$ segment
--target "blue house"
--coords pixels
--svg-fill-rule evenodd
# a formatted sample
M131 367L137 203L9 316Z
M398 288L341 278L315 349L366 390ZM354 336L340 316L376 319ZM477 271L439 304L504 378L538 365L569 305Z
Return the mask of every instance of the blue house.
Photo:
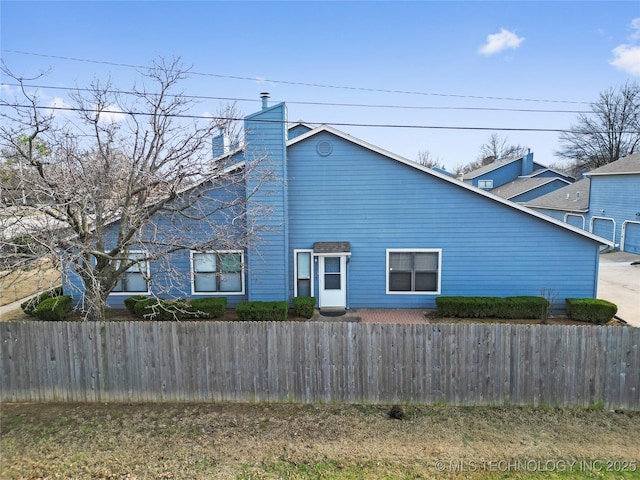
M534 162L533 153L529 151L526 155L505 159L499 159L462 176L464 182L492 193L506 199L519 203L523 203L573 183L574 179L570 176Z
M527 206L547 215L605 238L621 250L640 254L640 153L636 153L586 173L585 178L571 185L528 202Z
M269 106L264 98L263 109L244 118L245 142L230 141L221 135L213 140L218 162L248 171L243 194L254 192L248 200L246 222L266 227L259 240L251 240L246 249L208 252L176 252L170 260L185 274L184 285L172 285L174 297L227 296L230 307L242 300L290 300L297 296L315 296L319 308L435 308L435 299L441 295L484 295L489 296L540 295L543 290L552 291L561 310L566 297L596 297L599 248L608 241L567 223L549 217L404 158L331 127L298 123L287 127L287 110L284 103ZM152 278L148 283L133 270L130 290L125 287L108 298L111 306L120 306L127 294L167 292L164 280L151 263L142 267ZM270 216L253 216L253 211L269 206ZM248 167L266 155L268 160L250 171Z

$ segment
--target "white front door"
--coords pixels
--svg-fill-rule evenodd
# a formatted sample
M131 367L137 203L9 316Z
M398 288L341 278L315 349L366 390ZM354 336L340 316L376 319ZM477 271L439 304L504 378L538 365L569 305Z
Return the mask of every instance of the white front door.
M319 256L319 308L334 307L339 307L346 308L346 256Z

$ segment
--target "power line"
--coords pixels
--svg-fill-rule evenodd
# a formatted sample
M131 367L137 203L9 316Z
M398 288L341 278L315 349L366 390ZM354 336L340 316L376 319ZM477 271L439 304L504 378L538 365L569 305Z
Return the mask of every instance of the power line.
M570 130L563 129L541 128L492 127L441 126L431 125L399 124L381 124L359 123L337 122L322 122L300 121L311 125L328 125L346 127L402 128L407 129L428 129L451 130L484 131L506 131L539 132L566 133ZM201 115L174 114L165 114L164 116L173 118L196 119L231 121L241 121L245 118L237 117L207 116ZM144 116L152 116L156 113L113 110L100 110L100 113L121 115ZM39 106L34 107L40 109L80 112L95 112L95 110L86 109L77 107ZM0 105L13 108L34 108L32 105L25 105L4 103ZM288 123L281 120L253 119L252 121L264 123Z
M195 72L191 71L190 74L194 75L237 80L267 82L277 84L291 85L320 88L349 90L356 91L363 91L379 93L386 93L442 97L470 99L531 102L577 104L590 105L592 102L561 100L537 99L510 97L486 96L454 94L386 89L314 83L271 79L233 75L229 75L200 72ZM99 64L138 69L146 69L149 67L139 65L116 62L103 61L64 56L14 50L5 50L5 52L26 55L80 62Z
M529 113L558 113L581 114L590 114L594 112L585 110L565 110L543 109L504 108L498 107L463 107L441 106L426 106L404 105L348 103L315 102L303 101L287 101L286 104L305 105L330 106L366 108L402 109L425 110L452 110L475 111L499 111ZM214 100L236 102L259 102L262 100L254 99L231 97L223 97L199 95L179 95L182 97L197 100ZM23 87L70 91L91 91L91 88L69 87L65 87L45 85L24 84ZM137 92L116 89L109 91L116 94L136 95ZM22 85L15 83L0 83L0 85L14 87L19 87Z

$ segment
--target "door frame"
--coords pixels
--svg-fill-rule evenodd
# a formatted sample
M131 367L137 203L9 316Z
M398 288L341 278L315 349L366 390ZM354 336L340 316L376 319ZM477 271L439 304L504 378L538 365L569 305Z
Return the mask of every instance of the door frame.
M350 253L340 252L341 253L319 254L314 255L318 258L318 308L347 308L347 266ZM325 258L335 258L340 258L340 288L338 293L334 290L327 290L324 288L325 282ZM327 292L334 293L331 295Z

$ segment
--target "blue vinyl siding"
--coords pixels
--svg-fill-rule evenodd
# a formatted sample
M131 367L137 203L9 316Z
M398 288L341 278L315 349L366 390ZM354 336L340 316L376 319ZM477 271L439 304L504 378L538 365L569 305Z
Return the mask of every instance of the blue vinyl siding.
M260 238L251 240L248 255L248 299L253 300L284 300L288 298L287 287L289 282L287 220L287 199L285 185L287 176L286 149L286 106L282 103L250 115L245 120L246 146L245 159L251 172L248 173L247 192L252 192L255 186L264 181L267 176L272 175L273 179L263 183L256 194L248 200L248 221L258 229ZM264 207L269 208L269 216L264 215ZM257 168L252 167L254 162L259 162Z
M386 248L442 248L442 295L540 295L542 289L552 289L562 304L565 297L590 297L596 295L594 273L597 268L598 245L590 240L472 192L324 132L289 147L289 228L291 256L293 249L310 248L317 241L350 241L352 252L348 266L348 303L350 307L407 308L434 308L435 295L386 295ZM327 157L320 157L316 151L317 142L323 140L333 142L333 153Z
M536 208L532 210L534 210L538 212L560 221L564 221L565 211L546 209L540 208Z
M546 168L547 167L540 167L544 170L539 173L531 176L534 178L559 178L567 181L573 184L574 179L568 175L564 175ZM563 186L566 186L566 183L563 183Z
M640 174L632 175L615 175L595 176L591 177L591 181L589 205L589 215L587 219L587 230L589 226L592 217L606 217L615 221L615 242L618 248L621 241L622 227L625 220L635 221L640 220L636 213L640 212ZM608 223L594 219L594 233L605 232L606 238L612 239L613 233L611 233L613 226Z
M567 183L561 180L557 179L557 180L552 181L533 189L516 196L509 199L515 202L524 203L556 190L563 187L567 185Z
M477 187L480 180L493 180L493 184L492 188L496 188L512 181L522 174L522 160L508 163L490 172L488 172L473 179L472 184Z
M191 263L188 249L169 254L156 261L152 260L149 264L151 294L165 299L186 298L191 297ZM154 215L153 224L141 232L141 238L154 238L156 242L171 241L175 231L187 232L192 242L204 243L212 240L215 236L210 222L201 222L165 212ZM202 211L213 212L219 200L225 202L244 193L244 185L237 185L231 188L224 187L209 190L203 195L203 189L209 189L209 183L203 187L192 191L191 195L202 195L197 204ZM63 279L65 292L72 295L76 304L82 302L82 281L72 268L67 268ZM115 223L107 227L104 237L106 250L111 248L115 241L119 224ZM109 295L107 305L114 308L122 308L127 297L135 294L120 293ZM216 222L228 233L227 216L231 213L228 209L212 216L211 220ZM227 296L229 306L234 306L238 301L246 299L246 295L233 295L221 293L217 296ZM153 247L138 243L132 243L131 251L152 251ZM216 248L212 245L208 250L229 250L229 245L221 245ZM244 224L240 222L236 224L238 236L244 232ZM232 217L242 218L241 212L244 207L238 206L238 211ZM210 294L202 296L214 296Z

